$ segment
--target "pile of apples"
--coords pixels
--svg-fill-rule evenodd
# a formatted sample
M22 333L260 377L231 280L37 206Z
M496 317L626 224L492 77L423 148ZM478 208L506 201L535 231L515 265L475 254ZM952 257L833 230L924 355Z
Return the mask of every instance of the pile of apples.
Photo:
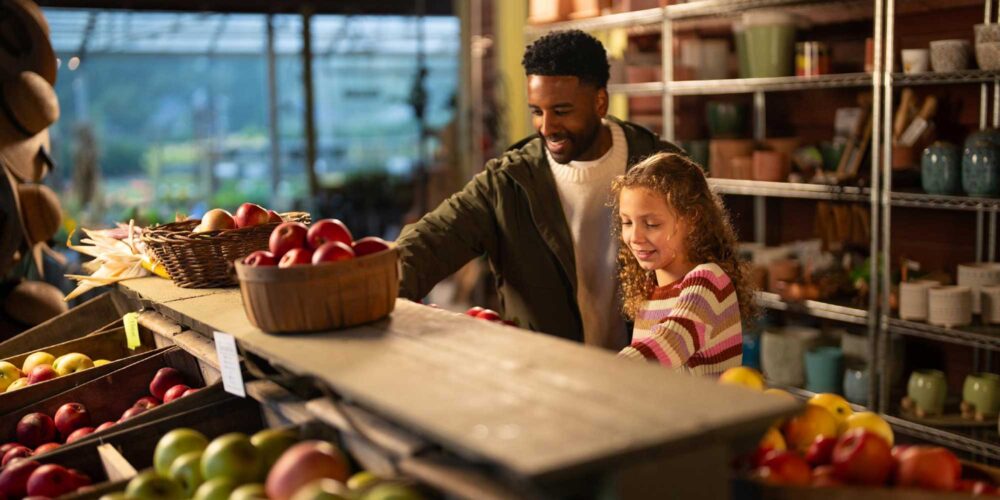
M70 353L57 357L45 352L36 352L28 356L20 368L8 361L0 361L0 392L11 392L29 385L41 382L106 364L111 361L103 359L93 360L89 357L80 353Z
M962 468L957 457L944 447L915 445L894 445L894 436L890 425L875 412L854 412L850 404L838 394L822 393L812 397L801 413L776 423L767 431L754 452L736 465L748 468L752 477L769 484L826 487L848 485L880 487L889 486L947 491L963 491L975 494L996 494L995 486L985 482L961 480ZM720 375L719 383L743 386L779 397L794 398L792 394L776 388L765 389L764 377L751 367L735 367Z
M82 487L90 485L92 482L89 476L75 469L67 468L57 464L47 464L43 465L33 460L21 460L4 469L0 476L0 495L7 499L34 498L55 498L73 492Z
M388 249L389 245L386 241L374 236L365 237L355 241L346 225L337 219L324 219L314 223L310 226L297 222L283 222L274 229L269 238L269 251L256 251L244 258L243 263L250 266L276 266L284 268L293 266L326 263L352 259Z
M225 434L210 441L200 432L189 428L179 428L169 432L160 439L154 451L153 468L138 475L129 482L122 496L108 496L108 500L119 498L138 499L179 499L214 500L219 499L242 500L267 498L274 500L314 500L334 498L357 498L365 500L408 500L422 498L417 492L402 484L385 481L365 471L351 475L347 458L333 443L316 440L299 441L296 431L288 429L265 429L251 436L236 432Z
M204 214L200 222L192 231L196 233L236 229L271 223L279 223L284 221L277 212L252 203L243 203L237 210L235 216L225 209L215 208L208 211Z

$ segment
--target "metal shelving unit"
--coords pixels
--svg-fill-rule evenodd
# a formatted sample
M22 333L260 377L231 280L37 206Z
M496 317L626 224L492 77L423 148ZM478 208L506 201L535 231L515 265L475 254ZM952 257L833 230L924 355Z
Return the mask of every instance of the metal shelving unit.
M840 88L857 88L868 87L872 85L873 78L871 74L863 73L844 73L807 77L793 76L785 77L679 81L667 83L665 91L677 96L729 94L741 93L795 91Z
M992 82L1000 78L1000 71L996 70L968 70L959 72L943 73L928 72L917 74L913 74L893 73L891 81L894 87L900 87L926 85L945 85L979 83L987 83Z
M940 445L964 451L980 457L988 458L994 460L1000 460L1000 445L983 439L979 439L961 434L921 424L899 417L882 413L882 417L892 426L895 432L916 438L936 443Z
M625 28L643 27L661 23L665 17L664 8L653 8L643 10L619 13L596 17L552 23L541 25L530 25L525 28L525 34L529 37L538 37L550 31L576 29L587 31L594 31Z
M988 198L961 196L935 195L923 193L894 191L889 194L891 206L920 208L996 212L1000 211L1000 198Z
M776 182L730 179L714 179L708 179L709 184L714 191L721 194L805 199L860 202L866 202L870 200L871 192L870 188L802 183Z
M809 315L815 317L862 325L868 325L869 315L867 310L846 305L812 300L807 300L800 302L787 302L781 299L777 293L758 291L755 296L759 305L768 309L786 311Z
M889 318L887 328L890 333L968 346L969 347L1000 351L1000 327L987 325L974 325L952 328L937 326L922 322L902 320L897 318Z

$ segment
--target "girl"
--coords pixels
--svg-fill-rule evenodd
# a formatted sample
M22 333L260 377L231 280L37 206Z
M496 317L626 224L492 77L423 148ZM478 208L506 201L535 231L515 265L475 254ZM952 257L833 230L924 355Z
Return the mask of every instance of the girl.
M620 356L655 361L679 371L708 375L718 375L728 368L740 365L742 360L741 316L749 319L754 313L754 304L744 265L738 260L735 235L721 202L710 190L701 168L683 156L671 153L660 153L644 160L614 181L611 206L618 224L612 225L620 243L618 262L625 315L635 322L631 345L620 352Z

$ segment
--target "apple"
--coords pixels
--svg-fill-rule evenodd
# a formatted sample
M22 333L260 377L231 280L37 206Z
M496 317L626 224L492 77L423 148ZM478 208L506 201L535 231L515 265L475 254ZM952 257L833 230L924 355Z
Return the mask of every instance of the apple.
M5 391L9 385L18 379L22 376L20 369L12 363L5 361L0 361L0 392Z
M206 212L197 227L193 229L194 233L214 231L235 229L239 227L236 221L230 213L224 209L216 208Z
M76 477L66 468L57 464L45 464L34 470L29 477L27 483L27 495L54 498L76 490Z
M44 364L35 366L27 375L27 385L29 385L57 378L60 375L55 371L51 365Z
M942 447L930 446L911 446L899 455L896 473L896 485L903 487L912 487L936 490L953 490L961 474L961 466L956 456L950 451Z
M75 489L82 487L91 485L92 481L90 477L84 473L78 470L74 469L69 469L69 470L75 481Z
M836 478L842 481L855 484L879 485L885 482L891 471L893 462L890 447L884 438L874 432L864 428L855 428L849 430L840 437L832 452L832 463Z
M186 391L190 389L190 387L184 384L178 384L168 389L163 398L164 403L169 403L174 400L178 399L183 396Z
M182 397L186 397L191 395L199 391L199 388L191 388L189 389L183 393Z
M390 244L381 238L373 236L368 236L353 242L352 246L356 256L359 257L379 252L390 248Z
M62 436L68 436L77 429L90 425L90 415L85 406L79 403L67 403L58 408L55 414L54 421L56 427Z
M67 436L66 443L68 444L83 438L90 434L95 433L95 428L90 426L77 429Z
M153 500L182 500L187 498L182 487L176 481L160 475L153 471L146 471L139 474L130 480L126 487L125 494L126 498L134 499Z
M28 374L35 366L42 365L52 365L56 358L51 354L42 351L30 354L23 362L21 370L24 374Z
M266 486L267 496L273 500L289 500L297 490L314 480L324 478L331 478L342 482L347 480L349 473L349 467L346 459L341 451L329 442L312 440L299 443L291 447L280 457L267 475Z
M52 368L61 376L95 367L90 357L80 353L70 353L59 357L53 363Z
M98 367L106 365L110 363L112 361L105 359L96 359L98 360L93 360L94 367Z
M283 222L283 220L281 216L276 211L272 210L268 210L268 223L279 223Z
M31 460L21 460L9 467L5 467L0 473L0 493L6 497L12 499L21 498L27 495L27 483L33 472L41 466L39 462Z
M310 248L317 249L325 243L335 241L341 242L350 247L353 241L352 236L346 225L337 219L323 219L312 224L309 228L307 234L307 242Z
M159 400L163 400L165 394L167 390L176 385L183 384L185 381L182 373L176 369L171 367L163 367L157 371L149 386L150 393Z
M268 223L270 218L267 210L259 205L252 203L244 203L239 206L235 215L236 224L241 228L254 226Z
M272 232L269 238L269 250L276 259L280 259L289 251L296 248L303 248L306 244L306 237L308 229L303 223L289 221L279 224Z
M7 451L4 455L2 459L0 459L0 466L5 466L19 459L30 457L33 453L31 448L19 445Z
M149 409L141 406L133 406L128 409L122 414L117 423L121 423L145 412Z
M38 447L33 451L32 455L39 455L48 452L61 446L59 443L51 442L53 443L47 443L42 445Z
M199 486L194 495L194 500L228 500L231 494L239 485L233 479L226 477L219 477L206 481Z
M0 445L0 459L8 451L16 447L24 446L16 442L8 442Z
M501 316L497 312L490 309L484 309L475 316L478 319L480 319L497 322L502 320Z
M832 465L821 465L812 470L812 474L811 485L815 487L833 487L842 485L843 483L837 479Z
M814 441L810 446L805 456L807 462L813 467L830 464L832 460L832 453L834 448L838 441L837 438L828 436L818 435Z
M16 431L17 441L25 446L33 448L42 444L55 441L56 435L56 427L52 418L42 413L36 412L27 414L21 418L16 427Z
M766 455L761 462L761 466L757 470L757 475L766 482L773 484L808 485L811 481L811 470L805 460L797 452L786 450L773 450Z
M207 480L219 477L230 477L240 484L250 483L259 479L262 473L262 461L260 453L244 433L235 432L216 437L205 449L201 464L203 477Z
M485 309L479 306L473 306L466 311L465 314L472 317L476 317L479 313L485 310Z
M21 377L10 384L7 388L5 392L12 392L16 390L20 389L29 385L29 379L26 377Z
M294 430L286 429L264 429L251 436L250 441L257 448L260 453L262 461L262 470L265 473L271 469L278 459L285 451L298 442L298 435Z
M347 245L339 241L333 241L322 244L312 255L312 264L317 264L325 262L333 262L353 259L355 255L354 251Z
M133 405L133 407L142 407L148 410L157 406L161 404L160 400L152 396L144 396L136 401Z
M95 432L100 432L113 426L117 423L113 421L108 421L101 424L97 427L95 428Z
M201 452L206 449L209 443L206 437L201 433L195 430L187 428L179 428L167 432L158 442L154 451L154 468L156 472L164 476L168 476L173 462L182 455L192 452Z
M364 500L422 500L424 497L410 486L398 483L387 483L378 484L364 494Z
M297 490L293 495L292 500L347 500L354 497L350 489L341 482L330 478L321 478L312 481Z
M285 268L297 265L306 265L311 264L313 252L307 248L293 248L283 255L278 264L278 268Z
M237 488L231 493L230 500L268 500L264 486L258 483L253 483L249 484L245 484Z
M375 484L381 480L378 476L368 471L359 471L351 476L346 483L347 487L352 490L361 490Z
M168 476L182 486L187 497L190 498L194 496L195 492L203 482L200 465L203 452L200 450L182 454L175 459L170 467Z
M273 266L277 264L277 260L271 252L260 250L253 252L244 258L243 263L244 265L255 266Z

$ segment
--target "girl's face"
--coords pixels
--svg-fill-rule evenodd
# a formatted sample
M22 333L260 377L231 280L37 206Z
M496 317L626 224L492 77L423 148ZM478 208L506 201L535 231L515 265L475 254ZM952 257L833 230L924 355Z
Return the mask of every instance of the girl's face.
M672 264L686 262L683 246L684 237L687 233L686 223L668 204L664 196L646 188L637 187L622 189L619 199L619 207L622 238L641 267L646 270L669 270Z

